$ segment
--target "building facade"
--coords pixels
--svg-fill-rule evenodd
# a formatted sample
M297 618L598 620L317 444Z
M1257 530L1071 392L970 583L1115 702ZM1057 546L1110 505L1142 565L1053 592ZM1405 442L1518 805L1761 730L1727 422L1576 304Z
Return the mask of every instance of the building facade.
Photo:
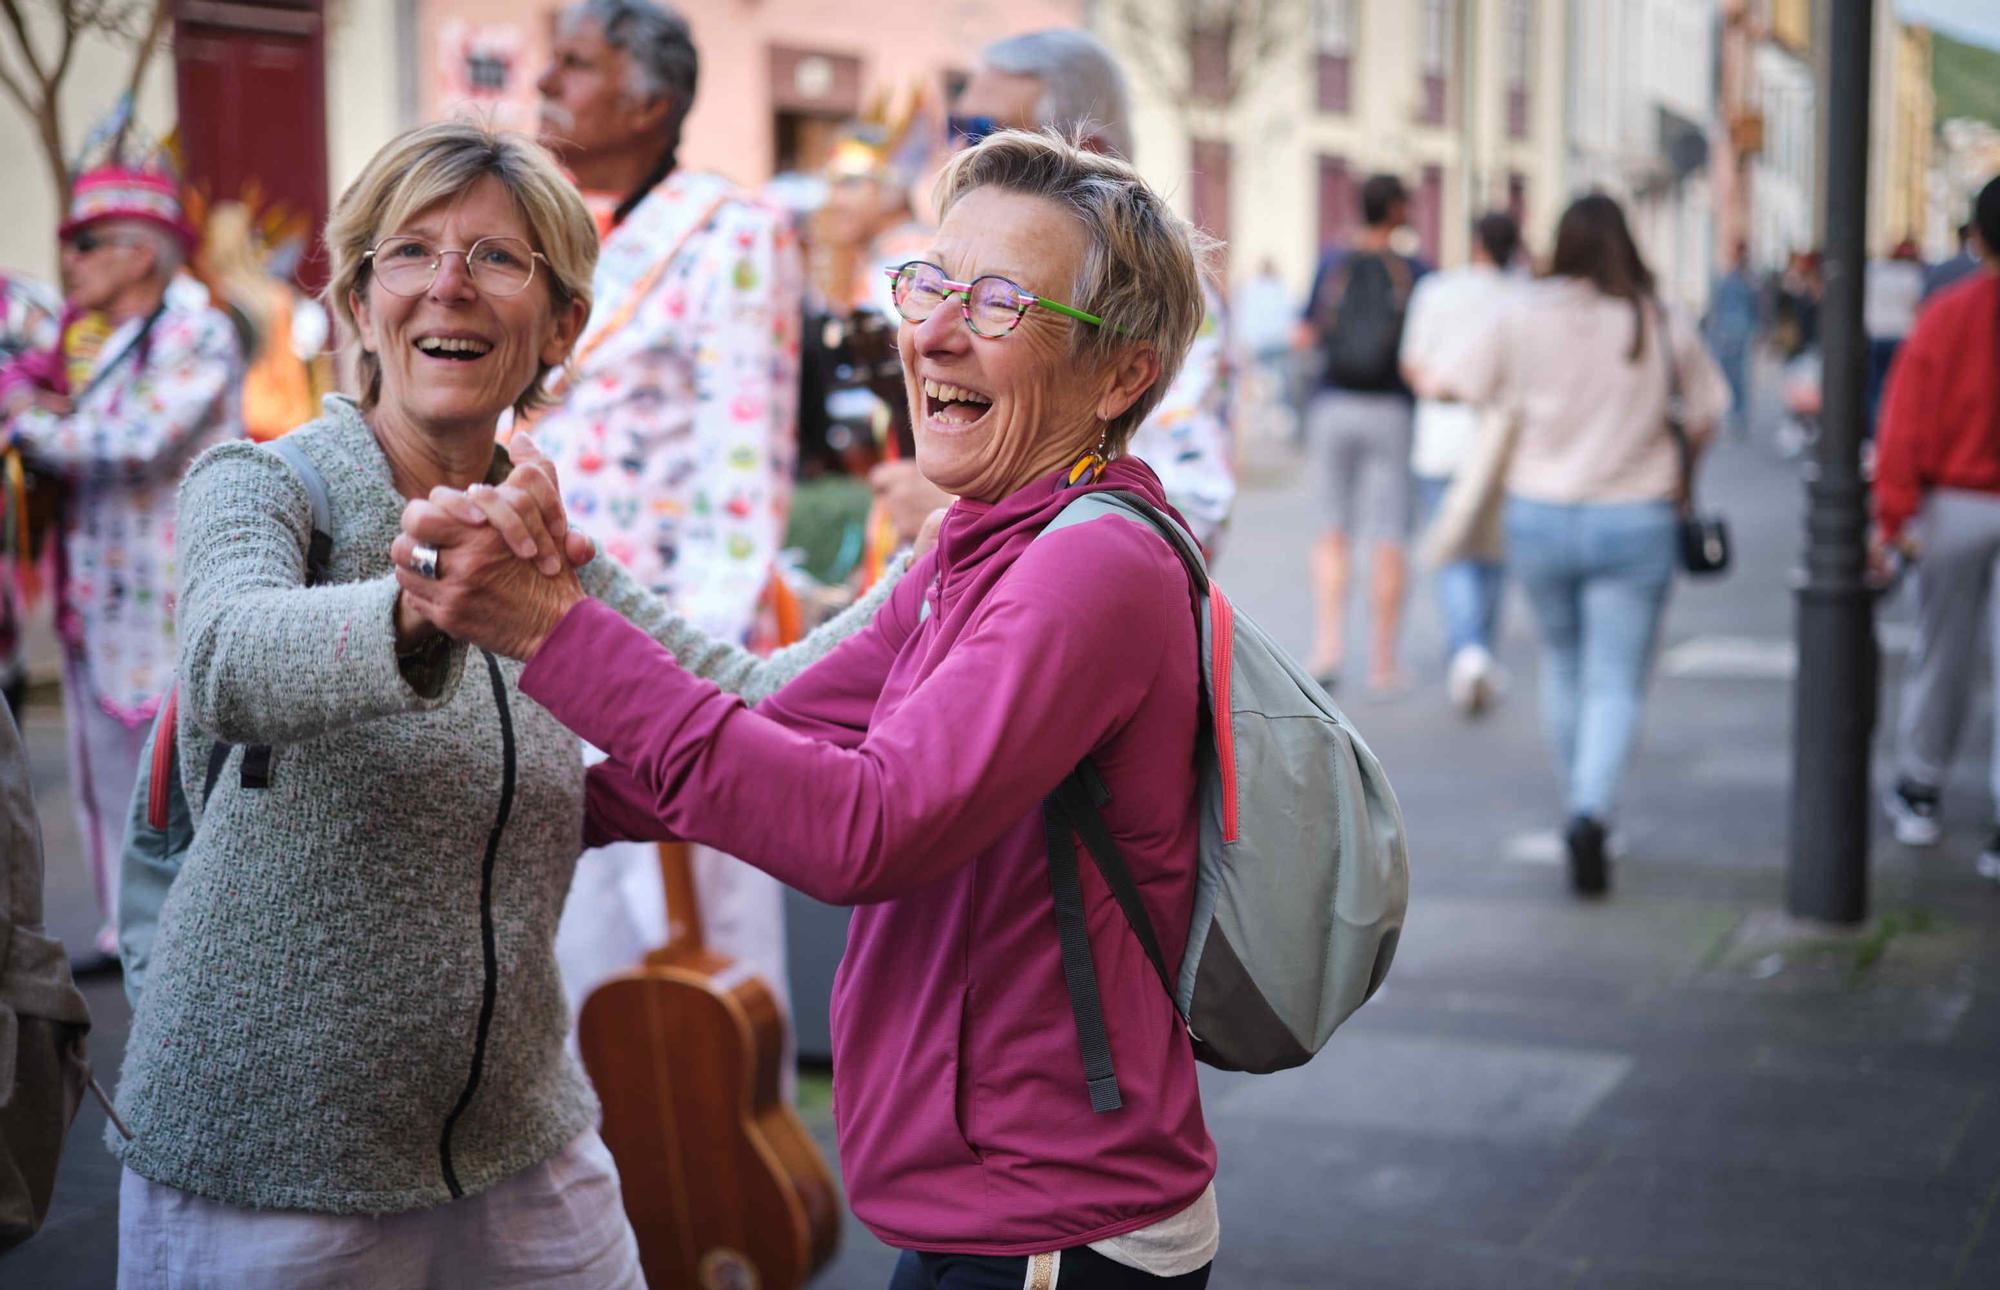
M1227 244L1222 267L1230 277L1246 277L1268 261L1302 295L1321 251L1344 240L1358 223L1358 189L1371 172L1388 171L1401 175L1413 193L1411 250L1444 265L1464 262L1472 217L1489 208L1510 209L1523 219L1532 248L1543 247L1562 199L1561 134L1564 23L1561 0L1303 0L1293 5L1238 6L1239 14L1263 13L1270 29L1204 33L1181 45L1176 23L1155 21L1145 0L1100 0L1095 27L1133 75L1136 162L1194 220Z
M1935 127L1935 98L1931 81L1931 32L1899 21L1893 4L1881 3L1875 9L1870 126L1870 174L1867 226L1869 254L1884 255L1905 238L1923 244L1929 221L1929 176Z
M1568 110L1564 171L1570 190L1600 189L1623 201L1635 235L1667 298L1695 311L1704 307L1716 259L1716 205L1711 177L1712 143L1720 127L1716 89L1718 7L1710 0L1571 0L1568 8Z

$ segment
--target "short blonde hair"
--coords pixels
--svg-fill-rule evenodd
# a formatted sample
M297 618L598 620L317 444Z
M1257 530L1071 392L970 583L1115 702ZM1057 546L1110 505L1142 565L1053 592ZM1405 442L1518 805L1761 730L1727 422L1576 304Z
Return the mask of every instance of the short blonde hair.
M1089 244L1066 303L1103 319L1103 326L1073 322L1072 351L1079 359L1101 360L1134 343L1152 346L1161 366L1154 384L1106 427L1107 444L1120 451L1171 386L1202 323L1206 307L1201 278L1202 262L1216 244L1167 206L1127 162L1083 148L1080 141L1054 133L1011 130L996 133L952 159L938 179L934 194L941 220L957 202L983 186L1043 198L1070 212L1084 227Z
M579 195L547 152L524 135L459 120L422 126L399 135L379 150L340 198L329 217L324 238L332 272L322 297L339 325L344 343L358 344L358 328L349 297L367 289L370 247L417 213L464 192L488 176L501 182L529 227L531 242L546 260L542 277L558 312L579 299L589 307L599 242L594 223ZM380 357L361 350L356 356L363 410L374 408L381 394ZM547 364L539 364L534 378L513 405L517 414L529 413L547 402Z

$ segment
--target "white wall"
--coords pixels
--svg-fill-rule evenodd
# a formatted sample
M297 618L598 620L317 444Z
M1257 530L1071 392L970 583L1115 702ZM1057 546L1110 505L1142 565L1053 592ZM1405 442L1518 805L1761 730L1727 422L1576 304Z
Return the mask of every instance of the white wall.
M36 125L11 97L0 93L0 182L5 182L7 218L0 219L0 268L53 283L57 265L56 230L60 218L55 188L44 159ZM60 96L65 155L70 161L90 129L110 111L129 76L135 54L130 46L100 38L80 39ZM137 99L137 126L157 137L172 128L174 120L174 63L169 49L156 51ZM45 62L59 44L50 6L31 4L22 6ZM0 41L8 71L24 83L27 78L9 31Z
M414 31L404 20L410 0L344 0L329 7L326 35L326 69L329 201L334 201L379 148L396 134L417 123L410 74L414 51L404 46Z

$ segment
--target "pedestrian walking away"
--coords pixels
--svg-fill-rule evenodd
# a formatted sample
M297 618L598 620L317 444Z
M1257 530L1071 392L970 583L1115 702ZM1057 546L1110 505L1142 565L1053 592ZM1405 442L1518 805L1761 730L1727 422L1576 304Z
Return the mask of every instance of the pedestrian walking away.
M1728 272L1718 278L1711 293L1706 330L1711 351L1729 383L1731 402L1729 420L1732 433L1741 437L1748 435L1750 408L1750 365L1761 324L1757 287L1750 272L1748 243L1737 243Z
M585 776L578 740L517 692L518 668L442 635L390 576L390 546L406 503L447 485L465 492L468 519L496 510L442 566L491 545L561 570L713 682L756 698L873 614L878 597L767 662L700 632L577 535L511 526L505 500L529 490L559 513L554 481L542 471L513 472L495 440L502 412L531 413L588 318L596 237L588 211L549 157L524 138L448 122L392 139L342 197L328 221L329 304L359 348L360 400L331 396L320 418L280 439L324 481L330 551L308 546L315 509L305 480L276 450L243 443L214 447L192 466L180 495L182 645L173 730L194 833L163 905L128 1044L109 1144L121 1158L119 1285L138 1290L188 1284L423 1287L528 1284L593 1289L642 1285L636 1247L588 1083L563 1044L568 1025L553 953L558 913L579 846ZM210 748L229 744L210 785Z
M725 846L813 897L856 907L832 1002L836 1128L854 1214L904 1255L896 1284L963 1290L990 1283L993 1266L1024 1283L1060 1258L1064 1286L1202 1285L1220 1238L1213 1144L1203 1122L1193 1046L1150 957L1102 884L1055 895L1060 833L1043 804L1088 759L1102 793L1093 793L1166 963L1180 963L1193 911L1199 832L1195 775L1203 689L1188 569L1156 530L1108 516L1052 527L1069 502L1111 488L1171 509L1156 474L1122 452L1185 358L1201 322L1197 234L1123 162L1040 134L1003 130L956 157L938 181L942 220L932 254L895 271L900 347L924 473L955 498L934 551L916 564L869 627L752 711L683 671L673 657L594 609L568 574L463 553L464 528L439 501L410 508L397 559L437 547L445 577L397 576L452 636L525 659L524 692L611 757L591 772L586 839L680 837ZM1116 1057L1114 1097L1101 1101L1058 925L1068 908L1099 982L1101 1029Z
M1864 326L1868 339L1868 366L1865 392L1867 432L1872 435L1877 427L1881 399L1889 368L1914 323L1925 294L1925 272L1914 242L1906 237L1894 247L1888 257L1868 261L1864 279Z
M1992 594L2000 570L2000 361L2000 255L2000 178L1983 187L1974 206L1975 239L1986 251L1983 266L1931 298L1894 362L1885 394L1876 468L1874 553L1879 568L1889 551L1899 552L1915 570L1917 624L1905 667L1896 732L1897 779L1884 801L1895 837L1906 846L1933 846L1942 836L1939 805L1972 699L1982 621L2000 606ZM2000 825L1976 861L1980 874L2000 882ZM1996 814L2000 812L2000 756L1991 775ZM2000 661L2000 631L1994 631L1991 645Z
M1409 194L1397 176L1379 173L1362 185L1359 201L1363 228L1349 248L1331 250L1320 264L1295 343L1319 355L1320 385L1307 407L1307 439L1322 474L1326 505L1323 530L1313 551L1311 590L1316 612L1309 667L1328 689L1337 682L1345 657L1346 607L1352 562L1357 549L1367 551L1370 638L1368 684L1376 694L1394 694L1405 685L1396 660L1406 574L1406 546L1412 515L1411 445L1413 401L1397 360L1412 292L1428 266L1391 249L1392 235L1408 222Z
M1508 276L1521 242L1518 225L1505 213L1489 212L1474 222L1472 259L1465 268L1427 274L1413 293L1400 353L1403 376L1417 395L1412 463L1426 527L1433 525L1450 485L1474 447L1483 410L1450 397L1446 377L1458 360L1458 353L1493 325L1515 282ZM1470 717L1483 713L1497 695L1503 680L1493 653L1503 584L1503 564L1483 553L1445 560L1435 570L1436 593L1445 631L1447 692L1453 705Z
M1541 280L1523 289L1448 377L1459 397L1496 405L1516 422L1511 460L1507 462L1505 532L1509 566L1526 592L1541 634L1540 698L1545 731L1564 785L1570 879L1578 894L1599 895L1608 888L1607 829L1639 721L1661 620L1680 553L1679 503L1684 493L1682 455L1670 425L1672 388L1679 386L1685 435L1698 453L1729 406L1726 382L1692 326L1657 300L1654 281L1614 199L1594 193L1571 203L1558 224L1549 268Z

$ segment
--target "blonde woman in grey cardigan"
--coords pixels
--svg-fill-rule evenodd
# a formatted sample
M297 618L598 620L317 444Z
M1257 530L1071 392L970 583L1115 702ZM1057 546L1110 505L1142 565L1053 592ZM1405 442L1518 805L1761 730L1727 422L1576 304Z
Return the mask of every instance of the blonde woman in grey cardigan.
M298 475L274 453L239 443L208 452L190 469L180 497L180 763L199 829L163 910L149 982L139 1001L117 1103L132 1138L111 1137L122 1159L120 1285L630 1287L644 1284L590 1087L563 1043L568 1019L552 949L559 912L582 841L584 775L578 740L515 689L520 666L439 636L399 595L389 555L405 502L444 486L556 505L548 476L510 467L494 438L502 412L531 410L587 318L596 236L585 207L546 155L522 138L443 123L392 140L343 196L328 225L332 306L360 345L361 399L329 398L324 416L293 434L328 486L333 551L322 583L304 586L311 503ZM582 584L725 688L760 697L873 613L870 601L793 650L764 662L688 629L607 558L581 567ZM554 570L589 557L588 543L511 523L481 532ZM215 740L273 749L261 786L237 746L204 801L208 746Z

